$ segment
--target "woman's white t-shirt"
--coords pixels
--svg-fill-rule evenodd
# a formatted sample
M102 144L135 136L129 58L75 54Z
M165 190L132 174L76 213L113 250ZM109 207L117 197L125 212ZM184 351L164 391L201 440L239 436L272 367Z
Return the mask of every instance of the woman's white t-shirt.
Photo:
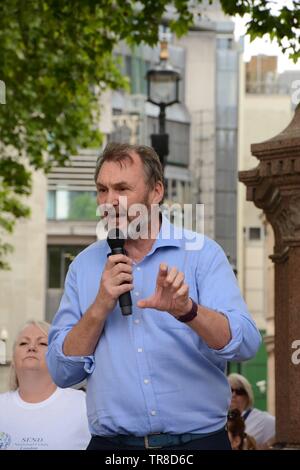
M245 431L251 436L255 438L256 444L260 446L266 444L270 440L275 437L275 417L268 413L260 410L256 408L253 408L247 417L245 421Z
M53 394L47 399L38 403L28 403L23 401L20 397L18 391L13 391L0 394L0 449L15 450L81 450L86 449L91 437L89 431L86 411L85 392L69 388L65 389L57 388Z

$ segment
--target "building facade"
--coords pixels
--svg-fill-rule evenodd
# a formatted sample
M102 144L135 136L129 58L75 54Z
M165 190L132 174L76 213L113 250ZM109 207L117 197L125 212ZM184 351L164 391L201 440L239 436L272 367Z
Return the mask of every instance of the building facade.
M180 103L167 108L166 129L170 139L170 150L165 169L166 189L166 201L182 205L186 203L203 203L205 211L204 233L214 238L222 244L234 267L236 263L236 238L237 144L238 95L236 91L239 73L238 65L240 52L233 41L233 23L211 11L211 19L198 20L195 26L185 37L178 40L171 38L169 46L170 62L181 72ZM1 291L0 304L0 331L4 331L6 355L5 364L0 365L0 391L7 389L7 378L13 340L20 325L29 318L52 320L60 301L66 273L71 262L80 251L97 239L97 224L94 179L94 170L99 150L89 149L72 157L69 165L63 168L55 167L47 177L37 172L34 176L34 191L28 202L32 209L31 219L17 223L17 228L10 241L15 247L15 253L8 259L13 269L9 272L0 272ZM122 60L125 74L130 78L131 87L130 94L119 91L106 93L101 99L102 110L100 127L104 136L103 145L110 141L151 144L150 135L157 132L159 108L146 101L146 71L159 60L159 47L152 48L141 46L133 50L122 44L115 51Z

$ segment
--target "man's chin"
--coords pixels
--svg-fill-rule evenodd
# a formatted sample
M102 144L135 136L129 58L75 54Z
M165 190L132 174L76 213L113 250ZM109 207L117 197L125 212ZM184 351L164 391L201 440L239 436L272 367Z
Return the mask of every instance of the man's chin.
M110 230L116 228L122 229L126 231L127 231L128 225L128 221L126 217L117 217L115 218L111 218L107 220L107 226L108 230Z

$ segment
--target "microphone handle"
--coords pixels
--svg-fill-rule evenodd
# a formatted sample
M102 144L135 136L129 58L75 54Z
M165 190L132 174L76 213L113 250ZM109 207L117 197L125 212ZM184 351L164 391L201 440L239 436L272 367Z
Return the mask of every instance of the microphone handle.
M127 316L132 314L132 302L131 295L130 291L124 293L119 296L119 303L122 315ZM115 247L108 256L118 254L123 254L127 255L126 251L121 247ZM123 282L126 283L126 282L127 281Z

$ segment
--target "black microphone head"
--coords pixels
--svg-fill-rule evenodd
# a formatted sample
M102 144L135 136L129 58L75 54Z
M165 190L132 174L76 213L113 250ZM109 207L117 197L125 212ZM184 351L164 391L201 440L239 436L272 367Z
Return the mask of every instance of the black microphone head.
M116 248L122 248L124 247L125 239L123 232L118 228L113 228L115 229L111 229L108 234L107 239L108 244L112 250Z

